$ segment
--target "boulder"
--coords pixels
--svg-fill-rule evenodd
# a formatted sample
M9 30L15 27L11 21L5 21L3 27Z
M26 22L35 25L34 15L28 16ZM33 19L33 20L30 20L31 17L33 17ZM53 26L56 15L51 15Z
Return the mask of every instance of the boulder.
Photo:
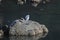
M0 30L0 37L4 35L4 34L3 30Z
M47 35L48 31L48 30L45 25L41 24L38 23L38 22L30 20L27 21L19 19L20 20L15 20L15 21L11 23L9 34L12 35L35 35L42 34Z

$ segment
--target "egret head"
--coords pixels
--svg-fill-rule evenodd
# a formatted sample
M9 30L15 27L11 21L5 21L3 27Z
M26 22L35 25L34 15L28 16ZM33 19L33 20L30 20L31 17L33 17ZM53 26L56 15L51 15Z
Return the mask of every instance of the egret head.
M30 15L26 15L25 18L26 21L28 21L30 17Z

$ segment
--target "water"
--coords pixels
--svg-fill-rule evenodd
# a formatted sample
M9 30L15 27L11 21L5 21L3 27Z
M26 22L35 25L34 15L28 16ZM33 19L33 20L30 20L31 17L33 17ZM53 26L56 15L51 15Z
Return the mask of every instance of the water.
M56 31L55 33L49 33L45 38L41 38L38 34L38 36L8 36L0 37L0 40L59 40L59 36L58 38L59 34L57 35ZM56 36L57 36L57 37L56 38Z
M30 16L30 20L33 20L38 22L42 24L45 24L49 30L49 32L47 36L44 38L42 39L38 38L40 39L36 39L37 40L60 40L60 10L59 12L60 8L60 0L52 0L52 2L45 5L40 6L40 5L37 7L36 8L31 6L26 6L29 4L25 5L27 4L23 5L17 5L15 2L9 1L3 3L0 8L1 8L2 11L0 13L3 14L4 20L4 24L11 24L9 23L16 19L23 17L27 14L30 14L31 18ZM1 40L11 40L9 39L13 40L21 40L18 36L18 39L15 37L10 37L12 38L8 37L3 37L5 38L1 38ZM34 39L33 38L29 39L31 38L26 38L26 40L29 40L27 39L31 40L33 40L31 39L36 40ZM23 38L22 40L24 40Z
M0 40L39 40L40 37L41 39L41 35L38 35L34 36L9 36L1 37Z

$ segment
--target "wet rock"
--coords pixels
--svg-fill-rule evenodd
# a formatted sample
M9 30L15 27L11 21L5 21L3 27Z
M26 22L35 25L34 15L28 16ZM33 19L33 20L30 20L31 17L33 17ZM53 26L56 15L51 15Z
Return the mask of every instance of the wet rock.
M30 36L35 35L42 34L46 35L48 32L48 30L45 25L39 24L38 22L30 20L27 21L19 19L20 20L15 20L12 24L14 25L10 26L10 29L9 34L12 35L32 35Z
M0 37L4 35L4 34L3 30L0 30Z
M39 5L39 3L43 0L31 0L32 7L33 6L35 7Z
M4 25L3 24L2 29L4 33L4 36L8 36L9 34L9 29L8 25Z
M17 4L23 5L25 2L26 4L26 0L18 0Z

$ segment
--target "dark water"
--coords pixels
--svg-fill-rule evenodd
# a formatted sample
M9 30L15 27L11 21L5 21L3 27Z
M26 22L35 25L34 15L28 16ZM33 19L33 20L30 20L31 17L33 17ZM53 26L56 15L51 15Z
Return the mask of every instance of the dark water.
M41 38L41 35L38 35L34 36L10 36L0 37L0 40L42 40L44 38Z
M9 23L16 19L23 17L27 14L30 14L31 18L30 16L30 20L33 20L38 22L42 24L45 24L49 30L49 31L48 35L44 38L41 40L60 40L60 1L59 3L60 0L52 0L51 2L46 4L47 5L42 4L44 5L40 4L38 7L34 7L27 5L29 4L19 5L18 5L14 2L16 1L3 1L3 2L0 6L0 13L2 17L3 15L4 20L4 24L11 24ZM0 40L10 40L10 38L8 37L4 37L4 38ZM40 40L42 39L38 39L36 40ZM22 40L20 39L18 39L18 40ZM14 38L13 40L15 40ZM40 7L40 5L41 5L41 6ZM26 40L27 40L27 39L26 38ZM30 40L30 39L29 38L29 40ZM16 40L17 40L17 39L16 39Z

